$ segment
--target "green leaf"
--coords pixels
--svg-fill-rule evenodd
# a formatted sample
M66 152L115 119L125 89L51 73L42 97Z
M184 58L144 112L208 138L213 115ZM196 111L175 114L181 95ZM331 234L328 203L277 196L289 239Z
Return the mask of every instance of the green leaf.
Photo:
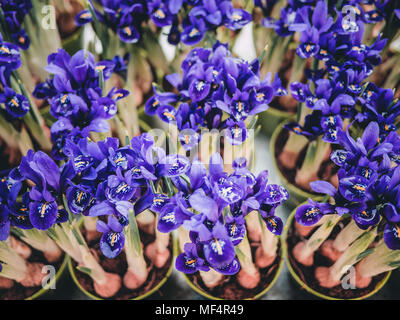
M131 238L130 240L132 241L136 252L140 254L142 254L142 250L140 236L138 227L134 211L132 208L130 211L129 209L129 228L130 232L129 235Z
M258 116L253 116L255 117L252 117L250 122L248 126L248 128L249 130L254 129L256 125L258 120Z
M235 252L239 259L240 260L246 260L247 258L245 254L236 246L235 248Z
M390 267L396 268L400 267L400 261L392 261L391 263L390 261L387 265Z
M268 48L269 45L267 44L264 48L259 57L258 58L258 59L260 66L263 62L265 58Z
M90 276L91 276L92 272L92 269L85 267L79 266L75 267L81 272L82 272Z
M167 193L169 197L172 197L174 194L174 190L173 186L172 181L170 178L166 177L163 178L165 183L167 187Z
M263 219L262 218L261 214L259 213L257 213L259 222L260 224L261 229L263 234L265 233L264 223L265 223Z
M64 194L63 197L63 202L65 210L68 212L68 219L70 223L72 223L74 219L74 216L70 211L67 200Z
M21 229L13 228L11 230L12 234L16 236L21 239L22 238L24 237L24 233Z
M102 44L103 50L106 50L107 46L107 40L106 33L103 33L101 27L100 28L100 23L98 19L94 9L92 6L91 2L88 1L87 4L88 4L88 8L91 14L93 21L93 26L96 34L99 38Z
M191 184L190 179L187 175L182 175L181 177L186 183L189 189L191 188Z
M54 240L59 240L58 234L57 233L54 229L54 227L53 227L49 229L48 228L47 233L51 239L52 238Z
M71 229L71 230L73 234L78 242L79 245L81 245L85 246L85 242L84 241L81 237L77 230L74 228Z
M368 249L358 255L356 259L358 261L364 258L369 255L373 252L374 252L374 248L369 248L371 249Z
M102 94L104 94L104 77L103 70L100 70L99 75L99 87L101 90Z
M322 242L323 239L319 238L316 239L310 243L310 247L313 247L317 245Z

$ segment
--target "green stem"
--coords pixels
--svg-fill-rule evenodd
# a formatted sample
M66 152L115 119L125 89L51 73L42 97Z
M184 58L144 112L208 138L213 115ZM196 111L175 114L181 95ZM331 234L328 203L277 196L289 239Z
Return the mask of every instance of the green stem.
M365 231L359 228L353 219L351 219L350 223L344 228L342 229L336 237L333 243L333 247L337 250L341 252L345 251L356 239L362 235Z
M25 230L21 229L17 229L17 231L19 238L28 244L35 249L52 255L61 255L60 249L52 239L48 235L46 232L40 230L32 229Z
M263 220L262 220L260 214L259 216L260 220L260 224L262 232L261 237L261 246L263 251L265 255L271 257L275 257L277 253L278 243L278 237L268 230Z
M334 264L334 265L330 267L330 275L334 281L339 281L343 275L348 269L350 267L355 264L358 260L359 255L365 251L374 240L377 234L376 227L373 230L365 232L350 246L346 249L340 257Z
M326 239L328 238L336 224L340 221L341 217L335 214L334 215L326 216L325 221L322 225L320 225L316 231L312 235L305 243L304 249L301 254L302 258L301 261L305 258L309 257L314 254Z
M296 183L304 187L308 187L310 182L317 179L317 174L320 169L322 162L326 160L326 156L330 148L330 144L323 141L320 136L316 141L311 142L308 147L304 161L301 167L296 174Z
M361 260L358 266L357 270L362 277L372 277L385 272L398 268L400 265L400 250L393 250L389 249L383 240L382 240L375 249L373 253Z
M125 250L128 266L131 272L138 276L139 279L146 279L148 274L146 262L142 250L140 237L135 215L132 209L129 213L129 224L124 230L126 237Z
M293 132L289 132L289 137L283 149L283 153L297 154L298 155L308 143L308 140L303 136L297 134Z
M0 259L2 262L2 269L0 275L13 280L19 282L25 279L27 275L27 266L26 261L13 250L10 245L8 241L0 241Z
M241 242L237 245L236 249L237 253L237 256L240 262L241 269L245 271L246 273L250 275L254 275L258 273L258 270L253 261L250 244L246 235Z

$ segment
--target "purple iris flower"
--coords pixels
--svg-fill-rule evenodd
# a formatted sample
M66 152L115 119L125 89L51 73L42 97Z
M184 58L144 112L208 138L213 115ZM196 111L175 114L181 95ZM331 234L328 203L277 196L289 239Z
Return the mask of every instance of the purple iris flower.
M125 242L125 237L123 231L123 226L119 223L118 219L114 218L113 216L109 216L107 224L99 219L97 222L97 230L102 233L100 241L100 248L103 254L108 258L115 258L122 250L124 246Z
M109 176L107 180L107 187L105 191L107 199L112 202L125 201L131 200L136 191L136 189L133 185L132 173L127 170L123 176L120 166L116 172L118 174Z
M400 114L400 102L395 100L391 89L379 89L372 86L366 87L363 97L359 99L363 105L363 117L360 121L376 121L379 125L382 133L381 138L383 138L392 131L396 131L396 127L394 124L395 120Z
M123 42L130 43L135 43L140 39L141 25L146 19L145 12L145 4L138 1L133 2L118 0L119 1L103 0L97 1L103 8L102 13L94 7L92 3L89 4L92 8L98 21L118 35ZM89 10L85 10L80 12L75 19L76 24L81 25L92 22L94 18Z
M265 170L257 178L248 170L246 159L242 158L235 159L233 165L233 172L229 175L225 173L222 159L219 154L214 154L211 159L207 170L203 164L197 160L193 162L190 170L187 174L190 181L190 187L180 192L178 205L179 209L174 210L175 202L167 204L163 209L168 218L169 225L163 222L163 226L168 230L181 226L190 231L190 238L196 251L196 255L185 253L180 255L178 269L184 272L191 273L197 270L184 264L188 260L195 264L195 257L200 257L203 265L208 266L223 274L231 275L237 273L240 268L240 264L235 255L234 247L242 241L246 234L245 215L254 210L259 211L269 230L278 235L282 232L283 224L280 218L275 215L275 209L289 198L286 190L278 185L268 184L268 174Z
M139 1L113 0L101 0L97 1L103 8L103 10L98 10L91 4L97 19L102 25L108 28L118 35L123 42L130 43L135 43L147 36L143 29L143 25L151 23L160 28L171 26L168 38L169 43L176 45L181 41L188 45L194 45L202 40L206 32L214 32L219 27L224 26L232 30L237 30L242 28L251 21L251 14L242 9L233 7L232 2L227 0L221 1L209 0L205 1L195 0L174 0L170 1L164 0ZM74 19L79 26L93 21L93 18L88 10L84 10Z
M171 25L175 15L180 11L182 4L183 0L177 1L154 0L147 2L148 11L151 19L157 27L162 27Z
M25 96L22 95L17 93L12 89L8 87L5 87L3 93L0 93L0 103L4 103L6 110L12 117L16 118L20 118L22 117L29 111L30 107L28 100Z
M184 253L181 253L176 259L175 265L178 271L188 274L192 274L198 271L198 270L207 271L210 269L205 262L205 260L198 255L197 250L197 246L192 243L186 243L184 247Z
M167 80L176 88L179 93L173 92L163 92L157 87L153 88L154 94L145 104L146 114L153 115L157 114L163 121L177 125L180 133L180 140L187 150L194 147L199 137L199 132L201 128L226 130L226 137L231 144L241 144L248 136L246 124L247 119L266 110L275 95L281 95L285 94L278 76L271 82L271 75L267 75L264 79L260 79L258 60L247 62L237 58L233 58L226 45L217 42L212 49L196 48L190 52L182 63L182 76L175 74L167 76ZM184 129L188 133L183 135Z
M236 218L232 216L227 216L226 218L225 225L226 229L231 240L234 246L238 245L243 239L245 237L246 233L246 229L244 217L240 216Z
M184 20L182 27L183 27L183 30L181 34L181 38L183 43L187 45L194 45L200 42L204 36L204 35L206 31L206 24L204 20L189 16L188 20Z
M400 228L398 224L392 223L388 223L385 225L384 234L384 240L387 246L392 250L399 250L400 248Z
M84 10L79 13L78 14L75 18L75 23L79 26L86 25L84 24L91 23L93 20L93 18L90 12L90 10Z
M14 217L18 214L15 209L17 209L17 197L19 192L21 188L21 183L13 179L10 175L9 170L1 172L0 187L0 241L4 241L8 238L10 231L10 225L14 225L13 221L15 221ZM24 213L24 218L21 214L21 220L24 219L28 222L26 227L29 228L29 218L28 209L25 208ZM24 199L27 199L26 195Z
M29 14L32 8L32 4L30 0L23 0L19 1L11 0L4 0L1 4L1 8L4 18L5 22L3 27L6 27L6 32L10 34L15 44L19 47L24 50L28 49L30 45L30 40L25 30L22 26L25 18L25 16Z
M48 57L49 64L45 69L54 76L37 87L34 93L38 98L46 98L50 104L50 114L57 119L51 130L54 144L52 153L59 158L63 157L60 150L64 149L65 141L69 138L73 140L78 133L74 129L79 128L79 136L88 137L90 132L104 132L109 130L109 125L106 120L113 117L117 111L116 101L124 98L128 93L126 90L114 88L104 97L100 87L100 72L104 81L110 77L115 68L115 62L108 60L96 63L92 54L83 50L79 51L71 57L68 53L61 49Z
M309 58L316 55L320 49L319 43L320 35L321 34L329 30L333 23L333 19L328 13L328 9L327 5L325 1L318 1L313 11L310 19L310 7L305 6L299 10L299 16L302 21L295 22L290 28L294 31L301 31L300 44L297 48L296 53L302 58Z
M201 242L204 242L203 249L204 254L205 258L209 264L213 267L218 268L224 267L232 263L236 255L235 253L234 246L224 226L220 223L216 223L211 232L210 230L203 228L199 233L199 238Z
M14 187L10 187L11 192L9 196L10 201L9 206L10 210L14 216L12 220L16 224L26 228L32 226L37 229L42 230L48 229L56 223L58 218L58 208L57 201L60 194L61 187L60 182L60 170L56 163L46 154L40 151L35 153L30 150L22 160L19 167L10 172L11 176L19 182ZM28 179L31 183L29 187L29 192L24 194L22 198L22 202L17 201L17 197L22 186Z
M309 200L308 204L298 207L296 214L296 220L303 225L313 225L325 214L350 215L359 228L365 230L378 225L383 225L384 231L383 237L386 244L390 249L395 250L399 249L399 230L400 216L397 206L400 196L400 170L398 164L392 160L400 152L397 146L399 139L398 135L394 130L385 135L385 130L376 122L370 122L363 130L362 136L356 139L350 136L349 130L338 132L338 142L339 148L331 154L331 158L340 168L338 173L339 183L338 188L325 181L317 181L310 184L313 191L319 193L328 195L331 199L327 203L320 203ZM374 93L362 98L368 100L368 96L372 97Z
M161 232L168 233L180 227L183 223L183 221L187 219L187 212L190 212L176 203L174 199L166 205L165 204L159 213L158 216L157 229Z
M68 204L69 210L74 214L80 214L86 211L91 204L93 197L93 192L90 187L88 187L82 184L83 185L71 186L66 190L66 196Z
M368 204L365 209L357 210L356 212L352 213L352 217L356 223L359 228L365 230L369 228L370 226L374 226L378 224L380 220L380 215L378 210L372 205L368 206Z
M185 157L180 155L168 155L168 156L162 159L160 159L160 164L165 167L162 169L162 174L167 177L175 177L180 176L186 173L190 168L190 164L189 160Z
M304 126L300 126L298 123L294 122L289 123L284 126L287 129L299 135L301 135L305 137L310 140L314 140L323 133L323 128L322 130L321 123L322 117L320 113L313 113L306 116Z
M319 203L315 202L309 199L307 204L301 206L296 210L295 217L296 221L302 225L309 226L313 225L319 221L324 215L334 213L331 208L332 207Z
M296 31L292 30L291 26L295 23L297 16L296 10L290 7L285 7L281 9L280 15L280 19L275 20L275 19L270 18L266 18L262 21L262 25L267 28L273 28L278 35L282 37L286 37L293 34Z
M22 201L16 201L16 199L9 199L8 210L10 214L9 218L12 226L22 229L32 229L33 227L30 221L29 216L29 204L30 200L28 191L22 195Z

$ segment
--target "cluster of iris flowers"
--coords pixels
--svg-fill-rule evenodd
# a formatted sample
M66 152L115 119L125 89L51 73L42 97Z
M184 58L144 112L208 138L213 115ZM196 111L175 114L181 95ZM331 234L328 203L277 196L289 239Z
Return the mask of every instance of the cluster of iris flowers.
M30 0L23 0L19 1L11 0L3 0L0 5L3 12L3 16L1 20L3 27L6 27L11 35L14 44L18 46L20 49L25 50L30 46L30 39L23 25L24 20L26 15L30 12L32 8L32 4Z
M384 226L384 239L388 247L393 250L400 250L399 223L399 216L397 205L399 195L400 171L399 166L400 138L394 130L389 133L381 131L377 122L370 122L364 131L361 137L355 140L349 135L349 131L339 131L338 138L339 149L335 150L331 155L332 161L341 168L338 173L339 183L337 188L325 181L312 182L311 187L316 192L326 194L333 200L328 202L315 202L310 200L308 204L299 207L296 212L296 218L298 222L306 226L313 225L325 215L330 214L349 215L356 223L359 228L365 230L378 225Z
M154 85L154 95L145 103L145 110L148 115L156 115L163 121L176 124L178 129L182 133L189 133L180 135L180 141L185 149L190 149L197 144L201 136L197 133L203 128L210 130L215 129L227 129L226 136L232 144L241 144L247 137L248 118L256 115L266 110L275 96L286 94L278 77L271 81L271 74L267 75L264 79L260 79L259 61L256 59L250 63L241 59L233 57L226 45L217 42L212 49L196 48L189 53L182 64L182 77L178 74L172 74L165 77L174 88L173 92L165 92L160 88Z
M91 132L106 132L110 130L107 120L116 115L117 111L117 101L130 94L127 90L114 88L105 95L104 90L104 82L109 79L112 73L121 69L121 65L116 63L117 60L104 60L96 63L93 54L84 50L76 53L71 57L65 50L61 49L48 57L48 65L46 69L52 76L45 82L38 84L33 94L37 99L46 99L50 105L50 113L57 121L51 126L51 136L53 143L52 156L57 160L65 158L64 148L66 139L76 140L80 138L87 138Z
M116 33L124 43L134 43L139 41L142 36L141 27L142 23L151 21L159 28L169 26L168 40L170 44L177 45L181 40L184 44L193 45L201 41L204 37L207 31L215 31L219 26L224 26L231 30L239 30L251 21L251 14L240 8L234 8L231 1L226 0L222 1L210 0L206 1L186 0L167 1L163 0L141 1L143 0L131 1L122 0L118 1L100 0L98 3L102 9L94 9L97 7L92 5L92 10L87 9L81 12L76 18L76 24L82 25L93 21L92 13L96 14L96 19Z
M325 6L325 11L316 11L323 14L320 16L316 15L310 22L304 14L320 1L316 0L307 1L293 0L287 2L287 5L280 9L280 17L276 19L269 17L264 18L262 23L265 27L274 29L279 36L284 37L290 36L297 31L304 31L303 39L309 39L313 49L304 51L309 52L315 50L319 45L321 34L327 30L332 22L332 16L343 13L349 14L344 24L345 31L357 31L359 26L356 20L371 24L381 21L391 14L392 4L388 1L364 0L347 0L339 2L328 2ZM256 5L262 8L264 13L268 15L276 4L276 1L272 1L266 5L261 1L255 1ZM302 24L307 21L308 28L301 27L297 24ZM297 50L303 52L304 46ZM325 19L328 12L330 16ZM370 6L362 6L366 4Z
M7 239L11 225L17 228L47 230L57 224L68 222L68 214L101 217L97 223L98 231L103 233L99 243L104 256L114 258L122 251L125 242L124 227L129 224L129 213L132 209L136 215L148 209L157 214L158 218L157 227L160 232L168 233L182 226L190 232L191 243L185 244L185 251L177 259L177 269L187 273L193 273L198 270L208 271L210 267L223 274L235 274L241 269L234 249L246 236L245 216L254 209L260 213L268 229L275 235L280 235L283 228L282 220L275 215L275 210L290 196L282 186L268 183L268 171L263 171L257 178L246 168L246 161L243 157L234 161L232 174L227 174L224 170L222 159L219 154L213 155L207 169L198 159L192 163L185 157L180 155L166 155L164 150L155 146L153 137L146 133L132 139L130 146L120 147L117 139L112 138L96 143L82 138L76 145L69 139L64 149L69 160L59 167L48 155L40 151L28 153L23 159L19 167L5 175L1 185L4 190L3 212L8 214L2 216L1 239ZM64 205L65 209L58 209Z
M14 72L19 68L21 64L19 47L14 44L4 41L0 34L0 79L2 90L0 94L0 102L5 105L5 110L10 117L15 118L19 118L23 116L28 112L30 107L28 99L23 95L16 92L12 87L12 81L16 81L15 74Z
M336 15L336 20L329 14L328 7L325 1L318 1L314 9L306 6L298 10L296 21L290 28L301 33L300 42L296 52L303 59L314 57L317 68L307 72L308 83L295 82L290 84L290 89L293 97L300 103L312 110L311 114L307 115L303 125L296 123L291 123L285 126L295 133L306 137L310 140L314 140L321 136L323 140L329 143L337 143L337 133L343 126L343 120L348 119L352 120L358 118L358 113L355 107L361 94L371 94L370 90L364 91L367 84L365 80L373 72L373 67L381 63L380 53L386 44L386 40L377 39L374 44L368 46L362 43L365 15L356 16L354 30L349 31L345 29L346 22L340 12ZM318 61L323 61L325 65L322 69L318 68Z
M188 176L190 180L190 189L186 184L170 201L170 206L166 206L160 213L159 228L166 230L175 229L181 225L190 232L191 243L184 244L184 252L177 257L176 265L177 269L185 273L194 273L199 270L206 271L212 268L220 273L229 275L236 274L240 268L240 264L235 252L235 246L239 245L247 233L246 228L245 217L254 210L260 214L268 230L275 235L280 235L283 228L283 223L279 217L275 215L276 208L286 201L289 195L284 187L274 184L268 184L268 171L263 171L257 177L248 170L245 157L236 159L233 164L233 171L229 176L224 170L223 161L219 154L214 154L210 160L209 171L200 161L195 161L192 165ZM171 223L170 216L176 216ZM166 217L168 218L166 222L162 221Z

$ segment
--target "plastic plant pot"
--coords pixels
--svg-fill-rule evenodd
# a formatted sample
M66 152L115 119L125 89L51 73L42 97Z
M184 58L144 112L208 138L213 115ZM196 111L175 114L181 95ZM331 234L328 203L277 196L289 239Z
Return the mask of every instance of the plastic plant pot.
M60 267L56 273L56 276L48 283L48 288L43 288L42 288L38 291L32 295L26 298L25 300L35 300L41 298L50 298L52 294L53 293L51 292L56 290L48 289L49 288L51 288L53 284L57 284L66 274L66 270L67 264L68 264L70 259L68 255L64 254L64 259Z
M324 294L312 288L303 281L293 267L289 258L288 246L287 242L289 229L291 228L295 220L294 218L295 214L297 208L292 211L285 225L284 229L282 242L283 246L284 258L286 261L287 266L291 275L299 286L310 294L318 298L329 300L362 300L368 298L372 296L382 289L389 279L392 271L387 272L381 280L375 284L375 288L366 294L361 296L349 299L345 299L331 296Z
M145 293L139 296L129 299L130 300L142 300L150 296L160 289L166 282L170 276L172 272L175 261L176 254L177 250L177 241L173 236L172 241L172 256L171 263L169 267L167 272L161 281L155 286L151 289ZM75 284L84 295L93 300L105 300L105 299L90 292L85 289L81 284L78 279L76 275L77 270L75 268L72 259L69 260L68 267L69 271L72 278Z
M280 257L276 264L278 265L276 272L274 276L267 286L261 291L252 297L251 298L247 298L244 300L255 300L259 299L267 293L273 286L277 280L281 272L284 263L284 259L283 244L281 237L280 236L279 241L280 242L279 251ZM197 293L207 299L212 300L224 300L223 298L214 296L208 292L200 288L193 283L186 274L183 274L184 278L190 287Z

